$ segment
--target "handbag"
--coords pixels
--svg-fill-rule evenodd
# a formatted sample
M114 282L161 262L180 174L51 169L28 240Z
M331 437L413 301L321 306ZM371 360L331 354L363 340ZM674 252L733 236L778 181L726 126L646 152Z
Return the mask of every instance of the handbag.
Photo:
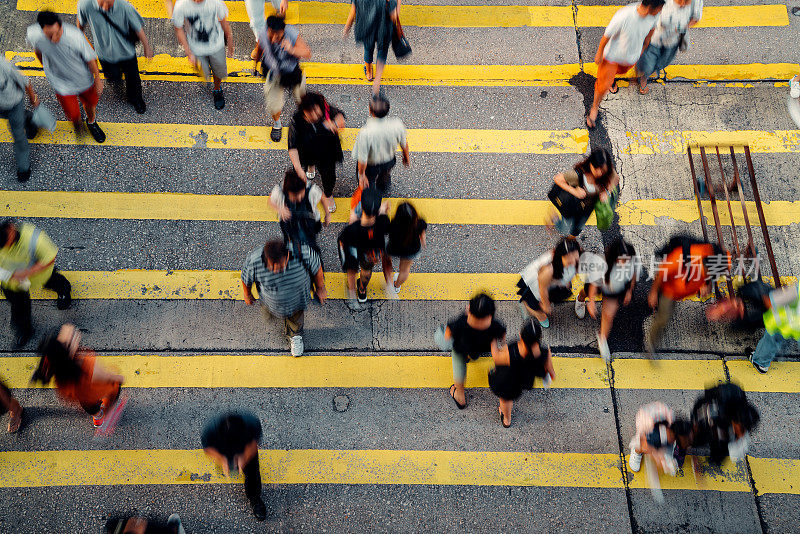
M398 18L395 22L392 34L392 40L391 44L394 55L398 60L402 59L411 54L412 50L410 44L404 34L402 27Z
M123 31L116 23L114 23L108 15L103 9L99 9L99 13L102 15L112 28L113 28L125 39L131 43L135 45L139 40L137 33L129 26L127 32Z
M594 197L589 197L582 199L576 197L567 191L563 189L557 184L553 184L548 194L548 199L553 203L557 210L561 213L562 217L569 218L577 218L585 214L592 207L589 203L594 201Z

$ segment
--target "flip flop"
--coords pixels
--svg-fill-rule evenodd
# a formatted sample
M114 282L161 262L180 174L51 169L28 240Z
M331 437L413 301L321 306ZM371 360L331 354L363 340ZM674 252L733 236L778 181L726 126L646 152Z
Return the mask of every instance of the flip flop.
M369 73L368 73L366 64L365 66L364 64L364 73L367 80L371 82L374 81L374 75L372 74L372 70L371 68Z
M611 94L617 94L619 87L616 83L616 80L612 85L608 92Z
M22 423L22 418L24 410L21 406L16 418L12 415L9 421L8 426L8 433L14 433L18 432L21 427Z
M455 398L455 384L450 385L450 394L458 408L462 410L466 408L466 404L460 404Z
M645 95L646 95L650 92L650 88L649 85L647 85L643 87L641 86L640 85L638 90L640 94Z

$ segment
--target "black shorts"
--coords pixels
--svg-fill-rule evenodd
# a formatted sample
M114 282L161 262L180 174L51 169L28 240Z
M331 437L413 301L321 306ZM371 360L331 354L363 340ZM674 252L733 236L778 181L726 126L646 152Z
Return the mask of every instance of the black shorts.
M524 303L533 310L541 311L541 306L540 302L532 292L529 286L525 283L524 279L521 278L517 285L518 289L517 293L520 297L520 302ZM564 302L572 295L571 286L567 287L559 286L553 286L548 289L548 295L549 299L552 304Z

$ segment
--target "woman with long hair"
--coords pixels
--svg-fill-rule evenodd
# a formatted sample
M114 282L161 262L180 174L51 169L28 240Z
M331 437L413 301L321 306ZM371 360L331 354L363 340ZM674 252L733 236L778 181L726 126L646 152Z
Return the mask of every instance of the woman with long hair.
M572 294L572 280L577 273L577 268L580 256L583 251L577 240L563 239L551 250L543 254L532 262L520 273L521 278L517 285L521 304L527 316L534 316L544 329L549 327L549 316L553 310L551 304L566 301Z
M398 272L395 273L393 287L395 293L399 293L403 284L409 277L412 264L418 257L426 243L427 222L421 218L412 204L406 201L398 206L390 225L387 248L387 253L391 256L399 258Z

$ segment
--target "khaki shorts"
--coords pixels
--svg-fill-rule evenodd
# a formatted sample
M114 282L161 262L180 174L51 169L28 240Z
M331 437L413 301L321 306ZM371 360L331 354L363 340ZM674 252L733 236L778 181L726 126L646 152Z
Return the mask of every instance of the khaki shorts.
M228 75L225 47L224 46L210 55L202 56L196 56L201 70L205 79L207 78L212 74L218 78L222 79L226 79Z
M284 96L285 94L284 89L290 89L295 100L299 104L300 100L306 93L306 75L303 73L300 84L287 88L281 86L279 82L279 77L268 76L264 86L264 90L267 113L271 116L276 115L282 111L285 101Z

